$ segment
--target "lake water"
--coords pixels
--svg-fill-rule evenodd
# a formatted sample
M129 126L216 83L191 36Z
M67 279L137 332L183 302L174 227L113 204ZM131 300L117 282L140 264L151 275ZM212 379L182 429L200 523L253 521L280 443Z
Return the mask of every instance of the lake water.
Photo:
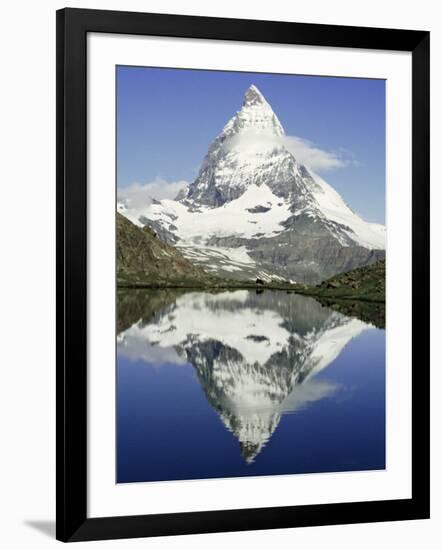
M383 469L385 465L385 331L370 324L323 306L313 299L280 291L183 292L170 290L126 290L118 292L117 355L117 483L170 480Z

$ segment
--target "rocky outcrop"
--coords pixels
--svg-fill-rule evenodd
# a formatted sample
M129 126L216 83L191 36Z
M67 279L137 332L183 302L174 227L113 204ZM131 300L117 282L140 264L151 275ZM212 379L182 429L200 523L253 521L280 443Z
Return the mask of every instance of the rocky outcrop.
M385 260L380 260L367 266L357 268L329 278L322 282L314 288L309 288L304 292L321 297L354 299L375 302L385 302L385 287L386 265Z
M156 283L161 284L179 284L187 282L203 282L208 277L202 268L195 266L188 260L175 248L161 241L153 230L146 226L142 228L135 225L121 214L116 213L116 256L117 278L118 284Z

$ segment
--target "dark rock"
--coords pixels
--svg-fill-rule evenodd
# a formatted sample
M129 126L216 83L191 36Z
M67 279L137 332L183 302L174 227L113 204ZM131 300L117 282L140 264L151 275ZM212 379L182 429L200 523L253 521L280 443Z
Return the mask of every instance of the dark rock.
M252 208L247 208L246 210L251 213L265 213L272 209L271 208L260 205L259 205Z

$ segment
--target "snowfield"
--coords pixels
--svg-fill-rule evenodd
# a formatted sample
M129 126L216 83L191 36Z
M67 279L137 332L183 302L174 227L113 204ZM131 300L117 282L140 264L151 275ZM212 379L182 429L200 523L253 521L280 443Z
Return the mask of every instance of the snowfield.
M275 195L265 183L259 186L252 184L240 197L217 208L199 207L197 211L192 210L184 203L167 199L151 205L142 212L120 208L118 209L139 226L143 226L139 219L141 215L148 219L159 222L163 228L179 237L179 245L187 249L193 245L203 245L213 237L238 237L248 239L257 239L274 236L284 231L283 223L292 215L289 201ZM349 228L344 232L357 244L370 249L385 249L386 230L384 225L366 222L349 208L339 194L322 178L314 174L317 186L312 193L317 204L303 210L310 217L333 221ZM342 246L348 246L347 241L341 241ZM303 211L296 211L297 216ZM247 263L253 262L249 257Z
M238 198L229 202L218 208L202 208L198 211L190 211L186 205L176 201L165 200L158 204L151 205L145 215L149 219L160 221L165 228L175 233L186 244L204 243L211 237L228 237L233 236L251 239L251 238L270 237L279 233L285 228L280 224L290 216L289 204L284 202L271 191L267 185L263 184L259 187L253 184ZM268 208L267 212L249 212L258 207ZM170 229L170 226L175 226L177 230Z
M341 196L322 178L315 173L311 172L315 180L318 185L318 189L313 191L313 195L319 206L320 211L323 217L349 227L352 231L345 232L360 245L370 249L385 249L386 229L384 225L366 222L348 207Z

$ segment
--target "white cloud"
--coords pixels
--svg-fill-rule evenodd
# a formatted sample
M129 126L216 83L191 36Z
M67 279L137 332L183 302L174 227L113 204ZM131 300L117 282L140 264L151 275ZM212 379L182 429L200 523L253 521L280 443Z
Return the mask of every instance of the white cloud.
M319 148L309 141L296 136L285 136L281 138L284 145L295 157L298 162L305 165L312 170L318 172L318 173L344 167L348 165L348 161L344 157L344 152L341 148L339 152L327 151Z
M168 182L159 177L152 181L145 183L140 183L136 182L124 187L118 189L118 202L123 203L127 209L134 211L141 211L147 207L155 200L170 199L174 199L180 191L186 188L189 183L183 180L172 182Z
M299 163L303 164L313 171L318 173L345 167L356 162L349 159L353 155L341 147L336 151L328 151L318 147L308 140L295 136L278 136L268 132L257 132L249 130L245 130L229 139L223 146L228 151L236 147L240 147L245 154L253 154L257 151L263 152L269 148L283 146L291 152Z
M159 367L168 364L188 364L185 360L179 356L175 349L171 347L165 348L146 342L139 333L138 324L135 324L121 335L118 336L118 356L126 358L134 362L142 361L154 366Z

